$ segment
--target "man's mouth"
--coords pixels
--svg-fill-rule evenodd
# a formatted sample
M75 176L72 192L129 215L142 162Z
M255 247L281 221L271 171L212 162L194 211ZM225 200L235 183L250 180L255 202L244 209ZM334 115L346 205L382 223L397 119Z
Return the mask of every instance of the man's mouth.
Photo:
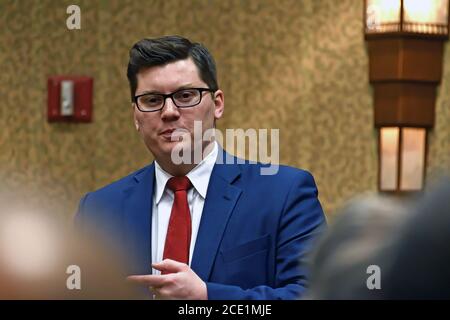
M186 130L178 128L179 129L168 129L161 132L160 135L161 136L165 139L171 141L178 141L182 138L180 137L187 132Z
M168 129L163 131L159 134L162 135L171 135L173 131L177 130L175 129Z

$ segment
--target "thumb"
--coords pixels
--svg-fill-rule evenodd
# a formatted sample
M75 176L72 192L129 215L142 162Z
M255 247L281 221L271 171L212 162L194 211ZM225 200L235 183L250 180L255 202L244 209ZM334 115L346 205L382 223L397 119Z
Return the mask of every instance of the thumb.
M173 273L174 273L186 270L187 265L183 263L174 260L168 259L166 259L162 261L157 263L153 263L152 266L153 268L158 270L162 272Z

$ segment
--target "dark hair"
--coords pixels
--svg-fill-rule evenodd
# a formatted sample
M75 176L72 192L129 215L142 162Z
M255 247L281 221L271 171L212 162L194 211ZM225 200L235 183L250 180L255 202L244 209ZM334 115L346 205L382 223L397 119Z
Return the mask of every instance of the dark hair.
M127 76L129 81L132 101L133 101L137 87L137 73L143 68L163 65L180 60L192 58L195 64L198 69L200 78L205 82L210 89L217 90L218 86L216 72L216 67L214 59L206 47L198 43L193 43L189 40L180 36L165 36L160 38L150 39L143 39L139 41L131 48L129 56L130 56L127 72Z

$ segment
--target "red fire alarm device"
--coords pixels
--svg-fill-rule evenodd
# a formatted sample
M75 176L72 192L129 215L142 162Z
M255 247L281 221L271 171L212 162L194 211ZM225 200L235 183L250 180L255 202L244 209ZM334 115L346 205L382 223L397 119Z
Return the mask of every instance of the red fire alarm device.
M92 116L93 82L93 78L84 76L50 76L48 79L48 104L47 117L49 122L56 122L60 121L67 122L92 122Z

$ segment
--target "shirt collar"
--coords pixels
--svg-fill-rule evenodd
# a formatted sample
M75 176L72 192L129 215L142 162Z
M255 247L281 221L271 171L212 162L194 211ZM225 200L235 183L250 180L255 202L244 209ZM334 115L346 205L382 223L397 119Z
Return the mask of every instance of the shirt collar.
M216 141L214 141L212 150L202 161L187 174L187 176L191 182L196 191L200 194L201 197L205 199L211 174L217 158L218 152L218 145ZM157 205L162 197L165 190L166 183L172 176L172 175L163 170L155 159L155 176L156 180L155 197L156 195L155 201Z

